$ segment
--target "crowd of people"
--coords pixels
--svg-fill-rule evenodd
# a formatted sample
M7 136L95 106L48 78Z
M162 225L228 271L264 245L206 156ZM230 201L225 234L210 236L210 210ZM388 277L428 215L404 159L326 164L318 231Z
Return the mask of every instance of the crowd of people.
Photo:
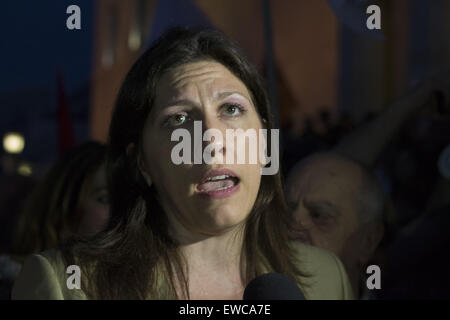
M174 164L170 158L174 143L169 134L177 128L193 131L193 120L201 120L207 129L273 129L272 118L264 83L237 46L219 33L176 28L168 32L147 50L129 72L120 91L112 118L107 147L94 141L81 145L61 158L28 197L14 224L12 246L0 256L1 298L96 299L124 298L139 299L241 299L246 285L256 276L269 272L283 273L295 281L308 299L366 299L449 298L446 287L450 282L447 251L450 202L450 151L450 115L445 112L450 99L450 77L446 73L426 80L378 114L351 129L335 131L332 140L319 136L291 139L288 132L282 135L281 173L260 176L261 164ZM82 289L71 291L65 287L64 266L78 264L83 272ZM381 289L367 288L368 265L378 265L381 271ZM231 152L223 141L213 140L214 157ZM271 140L265 142L269 150Z
M78 146L59 159L40 182L30 192L12 224L13 230L9 244L0 256L0 277L1 283L0 292L2 300L10 297L13 284L20 271L22 265L27 256L52 248L57 248L76 235L89 236L103 230L109 220L109 201L106 180L105 162L106 158L106 146L97 142L87 142ZM11 226L3 226L3 228L11 228Z

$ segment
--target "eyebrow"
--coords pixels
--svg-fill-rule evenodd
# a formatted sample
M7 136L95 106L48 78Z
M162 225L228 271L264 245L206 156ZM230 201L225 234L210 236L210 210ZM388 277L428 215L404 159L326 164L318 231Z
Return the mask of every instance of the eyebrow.
M166 108L177 105L181 105L188 106L193 108L197 106L197 104L191 100L187 99L181 99L177 100L172 100L162 106L161 111L165 109Z
M222 100L228 97L229 96L236 94L242 97L248 101L249 102L251 102L248 97L246 97L243 93L236 91L233 91L229 92L221 92L216 95L215 100Z
M177 100L173 100L168 102L163 105L161 109L163 109L172 106L179 105L183 105L191 107L196 107L197 103L189 99L179 99ZM213 101L217 101L222 100L232 95L236 94L240 96L246 100L250 103L251 102L248 97L247 98L244 94L237 91L227 91L225 92L220 92L214 95L213 100Z
M339 215L339 210L336 208L337 207L328 201L308 201L304 200L304 205L309 209L324 209L326 210L335 216Z

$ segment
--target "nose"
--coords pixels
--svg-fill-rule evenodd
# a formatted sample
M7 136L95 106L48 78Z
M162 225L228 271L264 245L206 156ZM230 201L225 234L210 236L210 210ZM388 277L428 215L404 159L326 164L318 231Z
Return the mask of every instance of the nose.
M309 239L311 236L311 232L313 232L314 227L314 223L310 216L310 215L307 209L302 205L301 204L297 210L296 215L297 224L301 227L299 228L301 228L307 231Z
M210 154L212 159L215 159L217 163L224 161L225 153L224 139L219 137L221 134L215 134L210 130L211 131L206 131L204 135L206 141L203 141L203 149L206 154ZM220 133L220 131L215 132Z
M205 162L209 163L208 162L208 157L212 158L209 159L211 163L220 164L225 163L226 151L225 141L226 127L222 124L220 120L209 117L205 117L203 124L203 138L202 149L204 153L205 158Z
M312 225L311 221L307 217L305 214L305 208L300 204L292 213L294 222L291 230L290 231L290 238L294 240L298 240L306 243L311 244L312 241L310 232Z

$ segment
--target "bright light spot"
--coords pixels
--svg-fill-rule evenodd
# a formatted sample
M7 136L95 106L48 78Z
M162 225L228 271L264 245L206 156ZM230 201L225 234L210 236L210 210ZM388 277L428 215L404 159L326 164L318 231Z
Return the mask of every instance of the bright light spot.
M112 53L108 52L105 52L102 56L102 65L106 68L107 68L111 67L114 62L114 58Z
M12 132L5 134L3 138L3 147L7 153L14 154L20 154L23 150L25 145L25 141L23 136L19 133Z
M141 35L138 29L139 28L132 28L130 31L128 38L128 45L131 50L134 51L138 50L141 46Z
M25 162L20 164L17 170L20 175L25 176L30 176L32 174L32 170L31 165Z

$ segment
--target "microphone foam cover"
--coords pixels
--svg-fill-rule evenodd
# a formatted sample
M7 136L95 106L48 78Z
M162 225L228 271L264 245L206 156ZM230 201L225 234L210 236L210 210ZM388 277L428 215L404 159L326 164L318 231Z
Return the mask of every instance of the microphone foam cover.
M246 300L305 300L305 297L297 284L285 275L277 273L268 273L257 277L248 284L244 292L243 299Z

